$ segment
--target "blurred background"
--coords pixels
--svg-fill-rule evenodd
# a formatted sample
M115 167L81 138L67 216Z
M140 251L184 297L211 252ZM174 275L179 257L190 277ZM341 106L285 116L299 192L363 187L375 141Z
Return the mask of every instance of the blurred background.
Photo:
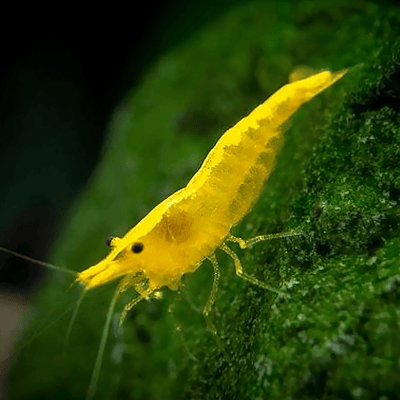
M105 155L104 145L114 110L140 83L145 72L171 51L212 24L240 3L246 6L246 0L197 0L186 2L172 0L143 3L122 8L110 3L101 9L97 6L90 13L70 4L57 5L58 9L50 9L36 4L26 7L7 5L1 12L6 23L1 26L2 48L0 70L0 158L2 177L0 181L0 246L40 260L46 260L52 245L57 239L71 209ZM281 86L294 66L310 62L316 68L348 66L363 61L363 56L380 43L385 43L386 26L379 19L372 30L370 22L378 9L382 12L395 2L336 1L334 5L323 6L317 1L258 1L268 5L263 14L251 9L241 21L239 8L224 23L229 28L232 23L233 42L224 31L216 39L215 46L207 44L215 53L201 60L208 64L197 81L195 64L182 67L192 69L193 81L193 99L187 96L187 114L165 118L179 127L170 136L168 154L163 161L173 169L174 150L177 142L192 141L186 131L201 138L206 123L218 128L207 135L223 132L223 128ZM4 386L14 343L22 330L24 318L47 273L45 268L0 252L0 362L0 398L6 390ZM366 46L357 52L349 38L364 14L369 16L365 25L360 22ZM155 182L161 187L146 189L157 200L172 191L167 182L164 188L158 179L149 179L149 186ZM174 175L173 189L186 182L196 161L187 160L184 173ZM86 369L91 370L99 336L88 333L86 340L95 344ZM146 343L157 343L144 329L139 342L147 352ZM152 106L157 87L149 86L147 102ZM46 366L52 371L52 351L45 338L44 346L50 348ZM122 375L127 381L134 375L130 364ZM152 363L140 353L138 359L149 364L147 371L154 372ZM142 366L138 365L137 380L149 380L149 373L142 379ZM168 56L160 69L161 74L168 72ZM55 347L59 346L66 328L60 330ZM82 387L87 388L89 372L82 377ZM76 345L78 361L80 366L83 351ZM70 386L75 380L72 375L63 378ZM204 42L212 40L212 33L204 33ZM48 390L48 398L53 398L57 388L54 384L54 393ZM246 29L251 30L254 25L254 33L246 38ZM160 368L157 377L165 375L165 369ZM182 83L174 77L177 90ZM153 141L160 143L162 132ZM292 15L292 10L302 10L298 15ZM199 153L201 159L209 143ZM68 371L81 371L73 365ZM342 28L337 44L335 35ZM205 329L197 334L203 339ZM173 364L169 371L180 368ZM350 26L346 32L344 20ZM161 108L163 101L154 103ZM158 175L171 173L168 169ZM80 386L75 392L83 393ZM370 37L365 33L374 30ZM131 219L125 219L129 227Z
M2 28L2 62L0 68L0 148L1 178L0 241L2 246L42 260L62 218L75 195L87 180L97 163L111 113L128 91L135 87L143 71L161 54L176 45L210 19L215 18L226 8L232 6L233 1L199 2L160 1L156 3L144 4L134 13L115 8L98 9L93 15L82 15L79 9L65 9L50 16L35 6L30 10L9 9L3 13L10 25ZM1 254L1 266L7 258L7 266L1 269L1 285L3 289L29 291L39 279L41 267L29 265L16 258Z
M111 113L127 92L136 86L145 68L170 48L176 45L209 20L215 18L235 1L203 1L183 2L171 1L143 2L137 7L126 9L109 4L88 12L70 4L52 9L35 3L22 8L10 3L2 9L2 17L8 22L1 26L0 101L0 204L0 246L40 260L44 260L74 198L85 185L100 159L100 153ZM21 324L20 316L24 314L31 298L47 271L42 267L0 252L0 361L8 358ZM8 364L2 361L0 370L4 379Z

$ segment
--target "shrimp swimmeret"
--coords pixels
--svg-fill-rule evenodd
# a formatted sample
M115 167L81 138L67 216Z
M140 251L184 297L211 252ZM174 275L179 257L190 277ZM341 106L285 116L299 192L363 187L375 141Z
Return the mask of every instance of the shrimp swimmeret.
M237 275L263 288L272 290L268 285L245 272L238 257L228 246L228 242L237 242L242 249L261 241L298 234L293 232L263 235L246 240L233 236L230 232L249 212L261 193L263 186L273 169L275 160L283 141L284 124L300 106L339 80L348 70L336 72L323 71L304 79L287 84L230 129L225 132L208 155L200 168L186 186L171 195L152 210L122 238L112 237L107 242L111 249L109 255L95 265L77 274L77 281L84 287L84 293L118 278L122 278L111 301L87 397L91 399L94 394L114 307L120 294L132 286L139 295L125 306L120 318L120 325L129 310L143 299L160 298L163 286L176 291L180 286L182 276L198 269L205 259L211 260L214 270L214 280L211 293L203 311L209 330L216 335L216 329L209 316L216 299L220 274L215 252L219 248L233 258Z

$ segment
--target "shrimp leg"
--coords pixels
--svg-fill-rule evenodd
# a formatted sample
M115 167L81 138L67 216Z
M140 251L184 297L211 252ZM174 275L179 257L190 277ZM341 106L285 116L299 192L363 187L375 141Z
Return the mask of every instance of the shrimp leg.
M237 276L238 276L245 280L262 288L282 295L283 293L278 290L273 288L265 282L259 280L253 276L246 273L243 268L240 261L239 257L224 243L218 247L222 250L232 258L234 262ZM242 241L245 243L247 241ZM257 237L253 238L256 239ZM237 239L239 238L234 238Z
M206 321L207 326L209 330L213 335L217 337L217 330L209 315L212 310L216 300L218 289L220 274L218 263L215 254L213 254L207 258L211 261L214 271L214 278L212 287L210 295L203 310L203 315Z
M279 233L260 235L247 240L240 238L234 236L230 234L229 233L226 239L226 241L228 241L238 243L241 249L245 249L250 246L259 242L264 241L265 241L277 238L288 237L298 235L302 234L301 233L301 232L293 230L291 231Z
M121 313L119 320L118 326L121 327L126 318L127 315L130 310L144 298L143 296L139 296L133 299L125 305L123 310Z
M170 316L173 324L176 331L179 335L186 352L189 358L190 359L196 361L197 359L191 352L184 336L181 325L178 322L174 312L175 304L170 304L168 310Z

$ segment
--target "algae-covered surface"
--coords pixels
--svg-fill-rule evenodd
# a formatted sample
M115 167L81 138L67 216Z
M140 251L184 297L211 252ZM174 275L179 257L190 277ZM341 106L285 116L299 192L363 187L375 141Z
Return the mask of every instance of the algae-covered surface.
M299 3L259 2L236 4L164 53L145 73L140 83L115 110L101 160L89 184L75 204L55 246L50 262L81 271L108 254L103 240L111 234L122 235L160 201L186 184L221 134L285 83L291 71L299 65L336 71L350 66L349 74L298 112L287 129L285 144L277 160L276 168L255 208L235 230L235 234L246 238L259 234L298 229L301 235L259 244L238 253L246 270L287 294L283 296L258 288L236 277L231 260L217 252L221 267L220 289L213 317L223 346L223 351L206 328L201 312L211 290L212 268L207 262L187 279L179 297L166 290L164 299L140 303L131 313L121 330L117 329L118 314L134 292L126 293L117 307L95 398L106 399L395 399L400 391L400 325L399 199L400 195L400 25L399 10L383 3L337 2L329 6L312 1ZM70 277L54 273L37 298L34 331L47 326L16 358L10 383L11 399L81 399L86 394L108 306L115 283L87 294L64 352L64 340L69 314L47 327L48 323L73 306L78 297L77 288L66 291L71 283ZM167 308L175 302L175 320L179 322L185 345Z

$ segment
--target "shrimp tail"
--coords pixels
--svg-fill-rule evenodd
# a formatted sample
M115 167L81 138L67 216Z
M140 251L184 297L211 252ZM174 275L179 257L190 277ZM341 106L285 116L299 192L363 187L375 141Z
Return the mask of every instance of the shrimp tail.
M284 86L276 92L266 101L255 109L249 116L240 121L237 126L241 125L258 129L264 125L267 126L269 131L282 131L280 128L302 105L310 100L342 78L348 72L348 68L337 72L324 71L317 73L309 77L289 83Z

